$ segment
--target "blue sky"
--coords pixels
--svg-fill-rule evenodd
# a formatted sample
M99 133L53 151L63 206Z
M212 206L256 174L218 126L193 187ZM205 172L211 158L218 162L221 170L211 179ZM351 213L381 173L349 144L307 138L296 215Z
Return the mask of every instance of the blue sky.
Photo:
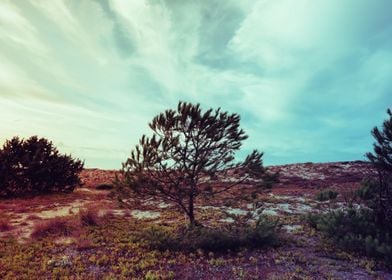
M392 105L392 0L262 0L138 1L100 0L95 1L63 0L12 1L2 0L0 6L0 142L15 135L25 137L37 135L53 140L61 152L69 153L86 161L86 167L119 168L143 133L149 134L148 122L159 112L176 106L179 100L201 103L204 108L217 107L240 114L242 126L249 136L238 156L239 159L254 148L265 151L265 164L279 164L310 161L317 162L364 159L363 154L372 149L371 129L386 117L386 109Z

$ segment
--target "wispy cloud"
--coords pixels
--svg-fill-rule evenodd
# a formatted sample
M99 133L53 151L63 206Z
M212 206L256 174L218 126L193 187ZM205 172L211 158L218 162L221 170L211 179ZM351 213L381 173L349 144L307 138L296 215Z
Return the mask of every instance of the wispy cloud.
M266 151L266 163L360 159L371 147L370 129L384 118L385 108L392 105L391 89L392 85L392 22L389 15L392 5L388 0L375 2L350 0L344 1L279 0L241 1L135 1L103 0L89 1L1 1L0 6L0 94L1 140L17 135L27 136L37 134L54 140L65 151L85 159L87 166L118 168L140 136L148 131L147 124L154 115L167 108L175 106L179 100L199 102L205 107L219 107L241 114L243 126L250 136L245 145L242 155L255 147Z

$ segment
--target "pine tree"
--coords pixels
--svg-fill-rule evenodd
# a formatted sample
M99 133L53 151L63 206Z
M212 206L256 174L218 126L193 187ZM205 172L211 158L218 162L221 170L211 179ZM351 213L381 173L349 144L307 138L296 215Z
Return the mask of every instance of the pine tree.
M262 161L263 154L255 151L248 156L244 162L234 164L234 152L240 149L243 140L247 139L247 134L239 127L240 115L221 111L221 109L202 111L199 104L179 102L177 110L167 110L155 117L149 125L153 132L153 136L149 138L144 135L123 166L120 178L117 183L119 190L130 190L140 196L151 196L175 203L187 215L190 225L196 224L195 213L195 203L200 196L209 197L219 193L226 192L239 185L249 178L258 178L264 183L254 186L253 195L268 184L274 182L276 176L270 175L263 166ZM221 178L227 178L234 169L240 169L243 175L241 179L232 180L224 185Z
M386 110L390 118L384 121L381 130L375 126L372 133L376 141L374 144L374 153L366 153L367 157L376 169L378 174L378 181L375 188L377 195L375 196L376 202L374 205L379 221L385 225L391 227L392 219L392 113L390 109Z

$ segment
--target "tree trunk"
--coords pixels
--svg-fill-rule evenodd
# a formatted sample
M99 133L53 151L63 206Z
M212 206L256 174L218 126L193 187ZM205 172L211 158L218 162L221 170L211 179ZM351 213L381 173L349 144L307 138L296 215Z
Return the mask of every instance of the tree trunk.
M193 194L190 194L189 199L188 212L189 224L191 227L196 225L195 217L194 216L194 198Z

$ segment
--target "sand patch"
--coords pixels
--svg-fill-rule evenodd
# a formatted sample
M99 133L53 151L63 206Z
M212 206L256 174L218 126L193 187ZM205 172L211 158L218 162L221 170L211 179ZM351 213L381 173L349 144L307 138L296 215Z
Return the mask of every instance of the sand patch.
M161 214L159 212L151 211L133 210L132 209L131 214L134 218L141 219L154 219L159 218Z

